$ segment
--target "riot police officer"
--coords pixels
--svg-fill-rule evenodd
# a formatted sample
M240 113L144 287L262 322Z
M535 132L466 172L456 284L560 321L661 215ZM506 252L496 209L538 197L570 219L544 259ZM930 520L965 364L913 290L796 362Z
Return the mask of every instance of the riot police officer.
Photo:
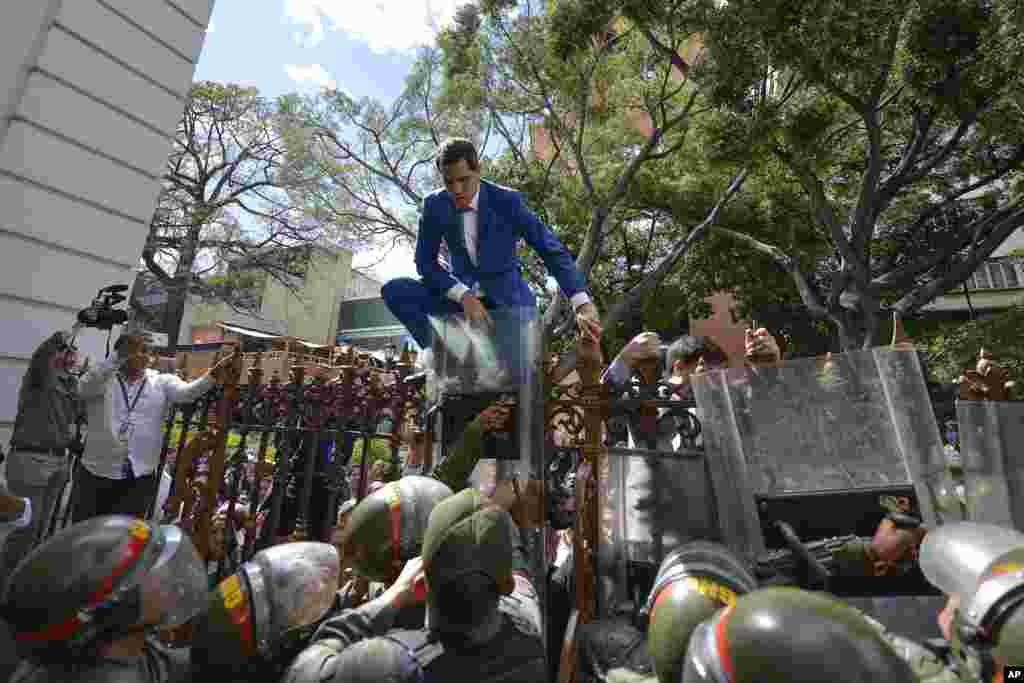
M467 489L439 503L430 516L421 557L409 561L396 581L378 598L357 609L345 610L323 623L310 646L290 665L284 679L287 683L342 682L353 680L381 680L377 675L400 666L401 657L408 655L410 664L393 680L462 680L469 676L482 683L499 679L510 683L543 681L546 673L540 611L535 589L521 568L526 565L516 555L518 531L507 508L497 507L474 489ZM427 624L419 630L391 629L396 612L419 601L418 587L424 581L427 588Z
M313 542L293 542L265 549L243 564L235 574L222 581L209 597L209 607L193 626L192 664L195 680L244 681L276 681L281 669L303 647L318 623L335 604L340 572L338 549L329 544Z
M431 477L408 476L386 485L366 497L355 506L341 536L342 553L353 569L354 577L342 587L339 606L345 608L358 606L366 598L373 599L395 580L407 561L420 555L430 513L442 501L452 494L448 486ZM423 609L414 607L398 616L397 625L408 628L417 628L423 624L424 614Z
M690 638L685 658L673 679L681 683L754 683L819 683L823 681L843 683L914 683L917 679L911 667L859 611L828 595L790 588L767 588L738 598L734 606L723 609L697 627Z
M188 651L166 648L147 632L155 626L180 626L205 609L207 602L206 569L191 541L177 527L158 525L123 516L96 517L69 527L41 544L16 567L9 580L0 610L12 630L18 653L25 658L11 679L18 683L51 683L86 680L95 682L166 683L188 680Z
M605 673L613 668L624 668L638 674L657 673L662 683L669 683L684 655L690 632L718 609L735 603L736 597L757 589L757 583L739 559L724 546L706 541L694 541L683 545L667 555L662 562L640 617L649 616L649 629L644 633L642 619L632 623L612 619L595 621L578 627L577 682L582 683L603 680Z

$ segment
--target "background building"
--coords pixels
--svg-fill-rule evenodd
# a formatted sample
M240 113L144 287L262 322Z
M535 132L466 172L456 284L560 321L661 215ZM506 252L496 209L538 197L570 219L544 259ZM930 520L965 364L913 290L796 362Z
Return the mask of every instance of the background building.
M4 2L0 24L0 204L5 208L0 221L0 371L0 443L6 444L15 415L17 390L33 349L55 330L71 328L78 310L88 305L98 289L106 285L132 282L160 188L159 174L171 150L172 136L181 115L204 40L214 0L39 0ZM82 351L102 358L107 334L89 330L79 337Z
M251 260L238 260L229 264L226 278L242 285L233 291L234 307L220 301L207 301L192 295L186 304L177 344L183 346L221 343L224 339L222 323L263 333L299 338L317 344L332 345L337 335L340 305L353 290L352 252L348 249L303 245L294 248L273 250L270 255L287 261L289 286L270 276ZM161 319L167 298L164 287L146 271L138 274L136 299L153 319ZM257 255L261 262L267 262L268 252Z
M337 343L352 343L369 350L379 350L393 344L398 350L410 344L417 348L404 326L393 316L380 295L382 283L367 274L357 271L353 271L352 285L349 291L349 295L339 308Z
M969 320L972 314L983 314L1004 310L1012 305L1024 303L1024 230L1018 230L983 264L966 283L942 295L921 310L926 317L962 321Z

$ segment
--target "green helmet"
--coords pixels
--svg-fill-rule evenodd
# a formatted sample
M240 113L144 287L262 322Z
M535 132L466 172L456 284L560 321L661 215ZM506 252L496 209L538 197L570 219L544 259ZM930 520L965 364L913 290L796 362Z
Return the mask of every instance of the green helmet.
M357 574L372 581L389 583L395 579L406 561L420 554L429 515L436 505L453 494L446 485L430 477L408 476L388 484L360 501L353 511L342 537L342 545L347 559L351 558L352 567Z
M684 545L667 555L661 564L645 608L650 617L648 633L648 646L655 672L662 683L675 681L686 651L686 647L693 630L720 608L735 604L737 596L756 590L757 583L740 561L725 546L705 541L696 541Z
M824 681L840 683L913 683L917 680L909 665L859 611L831 596L792 588L768 588L740 597L734 606L721 610L695 630L690 640L682 672L681 683L817 683Z
M396 639L386 636L360 641L342 650L337 640L327 639L314 643L301 652L292 662L281 679L281 683L418 683L424 680L424 673L412 651Z
M272 547L258 553L234 574L221 582L209 596L209 608L194 625L191 657L194 668L205 676L247 676L254 670L266 670L267 665L294 651L321 617L328 612L334 602L340 579L340 559L336 548L330 544L311 542L293 542Z
M207 570L190 539L176 527L159 525L124 516L103 516L80 522L52 536L21 561L9 577L0 611L10 626L21 656L45 663L72 662L91 656L99 644L115 640L140 626L180 626L205 608L207 601Z

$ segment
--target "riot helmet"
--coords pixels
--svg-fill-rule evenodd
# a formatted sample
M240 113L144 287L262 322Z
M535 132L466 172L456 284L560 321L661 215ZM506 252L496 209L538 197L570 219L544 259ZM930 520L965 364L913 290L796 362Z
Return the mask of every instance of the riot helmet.
M361 500L352 512L341 540L345 556L359 576L377 582L389 582L395 579L406 562L420 554L429 515L437 504L452 494L448 486L430 477L407 476L390 483Z
M282 679L282 683L423 683L425 677L424 672L414 652L396 638L385 636L360 641L338 652L337 641L323 640L314 643L302 651L289 666Z
M961 606L955 618L955 630L960 640L1011 664L1021 664L1024 650L1024 559L1024 535L1014 529L988 524L962 522L943 525L931 531L922 544L919 561L922 572L931 583L945 593L961 595Z
M207 607L207 570L190 539L176 526L160 525L125 516L103 516L80 522L52 536L21 561L10 576L0 610L11 627L20 654L44 663L67 662L90 656L100 644L113 641L141 627L172 627L184 624Z
M735 555L724 546L706 541L695 541L683 545L667 555L661 564L644 610L649 615L648 648L655 671L661 683L671 683L675 678L685 654L688 641L693 630L720 608L735 604L737 597L757 589L756 581Z
M724 608L697 627L690 639L679 682L684 683L816 683L835 680L840 683L913 683L917 680L909 665L861 613L832 596L790 588L766 588L738 598L734 606Z
M311 632L313 627L329 610L334 602L340 579L340 563L337 549L329 544L314 542L293 542L272 547L258 553L234 574L222 581L210 595L208 611L195 624L191 657L196 671L205 675L227 674L244 675L253 667L263 667L290 652Z

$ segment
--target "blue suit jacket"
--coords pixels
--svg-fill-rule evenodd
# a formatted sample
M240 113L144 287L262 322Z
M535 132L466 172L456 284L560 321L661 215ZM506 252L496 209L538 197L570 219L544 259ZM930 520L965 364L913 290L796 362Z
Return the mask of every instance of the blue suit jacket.
M466 249L462 224L451 196L446 190L437 190L426 197L420 219L415 255L417 270L427 287L441 297L458 281L470 288L479 283L485 294L499 306L520 307L536 307L535 297L520 273L520 264L517 254L518 241L522 239L537 252L564 293L570 297L586 288L573 258L557 238L526 205L519 192L481 180L478 205L478 265L474 266ZM439 264L438 257L442 239L448 244L452 269L450 273Z

